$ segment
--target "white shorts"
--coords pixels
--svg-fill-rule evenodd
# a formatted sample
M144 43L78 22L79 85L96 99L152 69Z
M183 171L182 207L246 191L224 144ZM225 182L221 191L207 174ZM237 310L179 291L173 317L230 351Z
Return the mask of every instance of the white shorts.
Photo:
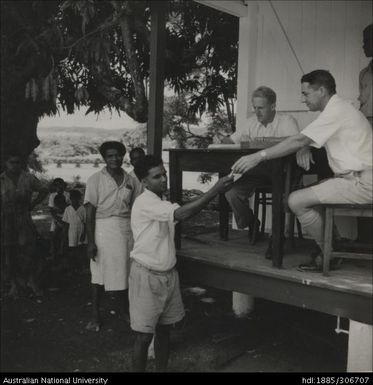
M360 172L352 172L346 175L340 176L323 181L318 184L309 187L316 195L322 204L332 203L337 204L367 204L372 203L372 169L368 169Z
M129 281L129 305L131 324L131 328L135 331L145 333L154 334L157 324L164 325L171 325L180 321L185 315L185 313L180 290L178 273L175 268L165 272L160 272L151 270L132 259Z

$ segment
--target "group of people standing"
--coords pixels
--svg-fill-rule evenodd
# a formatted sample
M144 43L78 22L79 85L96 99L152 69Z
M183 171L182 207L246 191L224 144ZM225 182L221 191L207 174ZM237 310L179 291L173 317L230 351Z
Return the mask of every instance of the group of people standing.
M88 179L84 197L84 210L81 209L79 194L70 192L69 197L64 195L63 186L57 184L52 213L56 226L61 222L69 223L70 214L81 213L82 228L72 245L86 240L91 273L92 293L92 317L86 328L97 333L101 328L100 305L104 291L117 292L123 305L123 313L129 316L131 327L136 334L133 352L133 371L144 371L146 367L148 348L154 335L156 366L158 370L165 371L168 363L170 326L182 319L185 314L180 291L178 274L175 268L176 258L174 239L175 224L196 214L219 193L226 193L240 228L252 223L252 213L247 208L247 198L260 181L260 177L246 175L235 183L233 175L223 177L202 196L182 206L163 199L167 186L167 175L161 158L145 154L141 149L131 150L130 157L135 171L129 175L122 167L126 149L122 142L110 141L102 144L99 149L106 166ZM323 230L323 218L318 206L322 203L370 203L372 198L372 129L368 120L372 118L371 111L371 94L372 63L361 73L361 112L336 94L336 85L333 76L327 70L316 70L304 75L300 80L303 100L311 111L321 111L320 115L301 132L292 117L277 114L275 109L276 93L267 87L260 87L253 94L254 117L250 120L246 132L249 137L262 136L287 137L276 145L239 159L231 168L234 173L245 174L260 163L296 152L299 166L308 169L313 160L309 147L325 147L330 167L336 176L313 186L295 191L290 195L288 205L320 247L320 253L312 259L308 269L319 269L322 260ZM19 283L38 293L34 270L31 266L36 231L31 219L30 210L43 200L48 192L34 176L22 170L21 156L11 153L6 162L6 171L0 175L2 208L2 243L5 253L5 264L9 267L10 291L15 292ZM372 57L372 25L364 33L364 48L367 56ZM244 133L238 132L225 139L226 143L240 142ZM36 198L32 201L32 192L37 192ZM58 206L65 206L62 214ZM66 207L69 199L71 205Z
M102 143L99 149L106 166L88 179L84 197L84 210L81 204L81 193L77 190L66 191L64 182L60 177L53 181L54 192L50 195L48 204L53 218L51 229L51 257L58 258L61 254L61 235L67 235L69 247L74 250L78 245L86 243L86 253L90 260L92 292L92 318L85 328L97 332L101 329L100 304L104 290L118 295L123 305L122 309L125 318L129 317L132 328L136 333L133 355L133 367L136 372L145 370L149 345L155 333L154 343L157 370L166 371L169 352L169 331L171 325L181 320L185 314L181 297L178 275L175 268L176 260L174 241L174 224L195 215L219 193L225 192L233 184L233 177L221 178L206 194L182 207L164 200L163 194L167 191L167 175L161 158L145 154L141 148L134 149L129 153L134 172L128 173L121 167L127 150L121 142L111 141ZM1 175L1 199L2 245L5 258L2 257L2 283L10 282L9 295L16 297L19 287L29 288L39 297L42 293L37 284L35 267L37 231L31 217L31 210L45 199L49 191L34 175L23 170L22 157L18 154L9 154L6 164L6 169ZM38 195L32 200L34 192Z
M131 162L134 166L134 172L129 174L121 167L126 151L125 146L119 142L112 141L103 143L100 148L100 152L107 166L90 177L87 182L84 201L87 215L86 226L88 242L87 251L90 260L93 306L92 318L86 328L92 331L99 331L101 326L99 308L103 292L108 291L117 293L123 306L121 311L128 314L132 328L136 334L133 355L133 367L136 372L145 370L149 345L155 334L154 344L157 370L165 371L167 367L169 348L169 336L170 326L184 318L184 310L180 292L178 275L175 268L176 256L174 241L174 227L176 222L186 219L197 213L212 199L219 193L226 191L233 183L233 177L226 177L220 180L202 197L181 207L177 204L168 202L163 196L167 189L167 175L161 158L145 154L139 150L130 152Z

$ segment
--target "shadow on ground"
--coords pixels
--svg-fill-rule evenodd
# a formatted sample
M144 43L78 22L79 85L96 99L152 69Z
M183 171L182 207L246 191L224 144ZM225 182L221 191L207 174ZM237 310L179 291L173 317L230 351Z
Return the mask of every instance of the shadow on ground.
M183 287L183 297L186 309L186 318L173 329L171 340L171 354L168 371L176 372L344 372L346 367L347 335L335 334L336 318L328 315L257 299L254 310L249 318L237 319L231 313L231 293L209 288L200 289ZM107 293L102 304L103 326L99 333L88 332L84 328L90 317L90 272L72 274L49 266L42 275L45 294L42 299L24 297L17 300L1 298L1 372L130 372L130 366L133 335L128 324L118 316L118 303ZM188 233L213 230L217 222L217 214L205 211L185 227ZM43 221L37 226L47 231L48 225ZM148 371L154 371L154 360L148 363Z
M171 343L172 351L168 370L175 372L212 372L221 371L244 372L334 372L345 371L346 363L347 340L345 335L334 334L335 318L323 314L260 300L256 300L256 307L250 318L236 319L231 313L231 293L207 288L203 294L190 293L190 288L184 288L183 296L187 314L184 320L173 329ZM130 359L133 336L129 326L117 314L117 303L107 294L103 303L103 329L97 334L83 329L90 316L89 274L82 274L63 279L52 277L55 284L46 288L46 296L41 300L26 298L15 300L2 300L1 355L1 371L9 372L130 372ZM150 361L148 367L149 371L154 371L154 362Z

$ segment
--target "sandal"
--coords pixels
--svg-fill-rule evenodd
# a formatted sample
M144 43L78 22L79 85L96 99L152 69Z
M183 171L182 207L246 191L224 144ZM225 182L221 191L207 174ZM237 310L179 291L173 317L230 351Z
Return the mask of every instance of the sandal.
M322 272L322 265L318 265L313 259L311 262L304 264L300 264L297 268L298 271L307 272Z
M323 270L323 266L322 259L318 257L316 262L316 258L312 259L312 261L306 264L302 264L297 267L298 272L299 271L306 272L322 272ZM338 270L342 263L342 258L335 258L330 261L329 270ZM321 264L320 262L321 259Z

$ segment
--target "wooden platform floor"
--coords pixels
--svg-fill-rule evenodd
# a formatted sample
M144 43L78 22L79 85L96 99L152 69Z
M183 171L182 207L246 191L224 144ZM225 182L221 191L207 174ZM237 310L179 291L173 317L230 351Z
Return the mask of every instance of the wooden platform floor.
M301 263L307 262L313 245L312 241L296 239L294 249L290 248L289 242L285 242L283 265L281 269L272 267L272 262L263 257L269 240L259 241L256 245L250 246L246 232L230 230L230 240L226 241L220 240L217 233L202 234L182 239L182 248L176 251L180 262L181 276L190 281L195 281L228 290L243 292L271 300L295 305L345 317L372 324L373 302L373 270L371 261L361 261L343 260L342 264L338 270L331 271L330 276L326 277L319 273L297 271L297 266Z

